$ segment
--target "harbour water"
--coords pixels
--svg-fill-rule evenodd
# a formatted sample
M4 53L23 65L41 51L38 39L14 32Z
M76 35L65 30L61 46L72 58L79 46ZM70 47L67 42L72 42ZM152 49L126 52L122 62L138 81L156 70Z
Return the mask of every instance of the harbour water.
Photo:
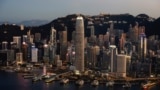
M23 74L12 72L10 72L0 71L0 90L142 90L140 86L141 85L132 85L131 88L124 88L120 85L115 85L112 87L106 87L106 85L102 85L102 84L96 87L91 86L90 83L85 84L82 86L77 86L76 87L75 82L71 82L67 84L63 85L61 85L59 81L54 81L50 83L48 83L48 84L43 81L34 82L33 83L31 79L24 79L22 75ZM149 90L160 90L160 86L156 85L158 86L156 86Z

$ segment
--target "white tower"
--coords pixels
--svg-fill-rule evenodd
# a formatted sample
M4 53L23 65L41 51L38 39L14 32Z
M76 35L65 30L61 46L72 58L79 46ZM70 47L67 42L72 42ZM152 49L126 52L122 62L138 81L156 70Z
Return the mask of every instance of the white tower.
M140 40L139 45L139 49L140 59L145 59L146 58L147 50L147 39L145 34L143 33L142 33L138 36L140 37L139 40L140 38L139 42Z
M109 46L110 54L110 63L111 73L118 71L116 70L117 66L116 64L117 64L116 56L117 54L117 49L115 45L111 45Z
M76 18L76 30L75 34L76 32L75 39L75 63L76 69L80 71L84 71L84 24L83 17L79 16Z
M56 43L56 31L53 26L51 29L50 41L51 45L54 45L55 47Z

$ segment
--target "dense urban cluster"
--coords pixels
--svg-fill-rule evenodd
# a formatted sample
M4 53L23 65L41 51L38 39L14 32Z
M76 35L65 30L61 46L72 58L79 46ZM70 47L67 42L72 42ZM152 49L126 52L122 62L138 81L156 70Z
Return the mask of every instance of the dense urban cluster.
M38 62L43 63L48 63L58 67L62 67L67 64L70 70L78 70L83 72L87 69L97 70L108 73L115 77L142 77L159 76L160 63L159 59L160 59L159 41L158 34L154 35L146 36L146 30L145 26L141 23L135 22L132 19L129 23L127 20L115 20L112 16L112 20L106 17L104 18L102 13L101 15L93 17L80 15L68 16L71 21L61 21L64 19L57 19L56 23L59 22L62 24L52 23L50 26L50 30L49 34L48 34L40 29L40 33L35 31L38 27L33 28L22 25L18 26L12 25L21 30L13 33L16 35L12 37L12 42L11 39L8 41L2 41L1 44L0 57L2 65L13 64L19 65L25 63L31 63L29 62L36 63ZM125 26L124 31L122 28L118 28L118 24L119 25ZM152 23L154 19L148 17L147 19ZM109 25L105 29L100 27L105 25ZM7 24L3 24L3 29L8 26ZM4 34L8 33L7 30L4 30ZM75 27L69 27L70 23ZM128 26L127 30L125 25L129 24L129 28ZM23 35L18 35L19 32L23 33ZM104 22L106 18L109 21ZM57 31L56 28L62 29ZM131 15L126 14L127 17ZM144 16L144 21L146 18L146 16ZM100 29L99 31L96 29Z

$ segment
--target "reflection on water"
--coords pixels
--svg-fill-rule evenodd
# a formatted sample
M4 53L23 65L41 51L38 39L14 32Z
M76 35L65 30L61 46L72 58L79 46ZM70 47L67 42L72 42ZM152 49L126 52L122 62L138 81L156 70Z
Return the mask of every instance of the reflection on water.
M107 87L104 85L102 85L102 84L96 87L91 86L90 83L88 83L82 86L78 86L73 82L67 83L69 84L62 85L57 81L53 82L48 84L42 81L34 82L31 81L31 79L24 79L22 76L22 74L13 73L9 73L2 71L0 71L0 90L141 90L140 87L140 85L132 85L132 87L127 89L128 88L124 88L120 85L117 85L113 87ZM160 90L160 87L158 86L157 86L150 90Z

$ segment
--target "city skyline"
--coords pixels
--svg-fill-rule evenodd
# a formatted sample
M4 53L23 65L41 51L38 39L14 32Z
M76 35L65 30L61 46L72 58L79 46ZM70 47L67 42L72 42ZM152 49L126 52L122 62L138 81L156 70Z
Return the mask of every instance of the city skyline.
M158 10L160 7L159 2L160 4L160 1L158 0L140 0L142 1L136 0L119 0L115 2L116 1L110 0L100 0L102 1L96 0L77 0L79 1L71 0L64 1L60 0L59 1L51 0L46 0L48 1L40 0L29 0L25 1L19 0L11 0L13 1L7 0L1 0L0 3L0 11L1 13L0 18L1 18L0 22L13 22L17 23L26 20L46 20L50 21L59 17L63 17L69 14L79 13L87 15L97 15L101 13L110 14L119 14L128 13L135 16L142 13L146 14L154 18L156 18L160 17L160 12L158 12Z

